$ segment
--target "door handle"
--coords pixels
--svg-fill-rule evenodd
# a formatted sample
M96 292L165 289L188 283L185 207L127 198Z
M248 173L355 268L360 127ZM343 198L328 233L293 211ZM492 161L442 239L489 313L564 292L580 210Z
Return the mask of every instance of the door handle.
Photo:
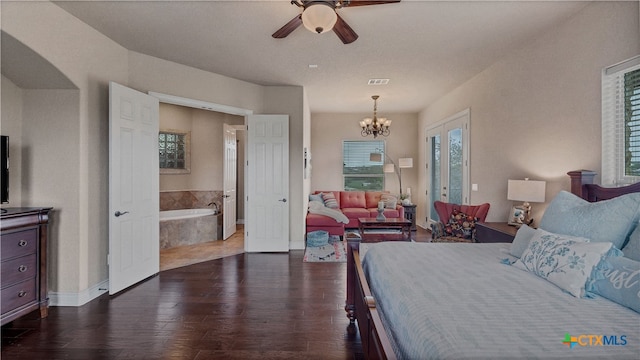
M122 215L128 214L130 212L126 211L123 212L117 211L113 214L117 217L118 217Z
M287 201L287 199L285 198L278 200L279 201L286 203Z
M223 198L228 198L232 196L229 195L222 195Z

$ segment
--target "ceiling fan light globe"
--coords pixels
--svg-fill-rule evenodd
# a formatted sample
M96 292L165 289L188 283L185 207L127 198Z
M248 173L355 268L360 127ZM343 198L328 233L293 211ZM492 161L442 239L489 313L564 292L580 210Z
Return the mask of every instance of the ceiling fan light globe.
M332 29L337 20L337 15L334 8L329 3L321 2L308 4L302 14L302 20L303 24L309 31L320 34Z

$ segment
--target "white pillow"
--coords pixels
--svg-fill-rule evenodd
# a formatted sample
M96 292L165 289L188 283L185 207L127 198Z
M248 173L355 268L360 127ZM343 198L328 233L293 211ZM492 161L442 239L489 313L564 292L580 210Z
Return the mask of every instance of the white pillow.
M396 209L398 201L398 198L390 194L384 193L381 196L381 201L383 201L385 205L385 208L390 209Z
M524 223L518 230L510 248L510 254L518 258L520 258L525 250L527 249L529 244L533 237L536 233L536 229L531 228Z
M585 297L585 286L593 269L611 249L613 245L609 242L598 242L590 243L588 239L550 233L539 228L520 258L512 265L518 268L532 273L547 280L576 297Z

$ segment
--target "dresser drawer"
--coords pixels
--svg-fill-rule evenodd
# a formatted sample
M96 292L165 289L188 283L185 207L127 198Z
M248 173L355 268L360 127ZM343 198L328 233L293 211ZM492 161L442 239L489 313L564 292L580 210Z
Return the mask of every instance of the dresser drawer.
M36 253L30 255L9 260L2 262L1 267L1 289L19 282L35 278L38 270Z
M37 301L37 294L36 279L34 278L27 281L21 282L1 290L1 313L3 314L9 311L30 303Z
M10 233L3 233L1 241L1 259L4 260L35 253L38 245L37 229L29 229Z

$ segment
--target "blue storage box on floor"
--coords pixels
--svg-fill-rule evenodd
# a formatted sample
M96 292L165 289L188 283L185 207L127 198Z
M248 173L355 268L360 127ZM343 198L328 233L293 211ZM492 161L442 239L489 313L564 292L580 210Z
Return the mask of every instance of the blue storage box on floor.
M321 230L316 230L318 231L313 231L309 233L307 233L307 246L312 247L318 247L323 246L328 244L329 237L329 233L327 231Z

